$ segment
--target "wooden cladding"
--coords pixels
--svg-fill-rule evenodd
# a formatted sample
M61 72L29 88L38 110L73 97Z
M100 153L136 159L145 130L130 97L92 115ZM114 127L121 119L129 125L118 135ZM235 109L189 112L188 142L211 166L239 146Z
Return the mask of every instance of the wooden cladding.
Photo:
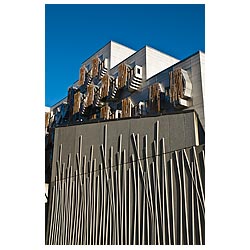
M93 104L94 100L94 86L95 85L91 84L87 86L87 92L86 103L86 107L87 107Z
M180 68L173 71L170 71L169 74L170 92L170 101L171 103L178 100L179 98L183 98L183 90L182 73Z
M92 77L94 77L98 75L99 69L99 59L97 58L93 58L92 61Z
M150 112L155 113L159 113L161 109L161 101L160 96L161 90L160 85L161 84L157 83L150 86L149 87L149 106Z
M122 101L122 118L127 117L131 117L132 105L131 100L128 98L124 99Z
M125 86L126 85L127 77L127 66L123 63L119 65L118 68L118 87L119 89Z
M110 108L107 104L106 106L102 107L100 113L102 119L109 119L110 117Z
M78 92L74 94L74 99L73 114L74 114L79 112L81 99L81 94L82 93Z
M83 65L80 69L79 78L78 82L78 86L80 86L84 84L85 78L85 68Z
M50 112L45 112L45 127L46 129L49 125L50 116Z
M107 97L109 93L110 81L109 76L106 74L105 74L102 79L102 84L101 88L100 97L102 99L105 97Z

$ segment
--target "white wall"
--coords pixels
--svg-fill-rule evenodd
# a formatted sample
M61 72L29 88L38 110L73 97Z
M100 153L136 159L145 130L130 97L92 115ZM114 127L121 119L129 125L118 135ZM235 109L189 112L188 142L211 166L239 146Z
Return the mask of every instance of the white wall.
M123 61L122 62L128 65L131 65L133 63L136 65L142 66L142 79L144 82L146 75L146 71L145 73L146 65L146 52L145 47L135 53L131 56L127 58ZM110 75L114 75L117 71L118 73L118 65L117 65L110 70Z
M146 79L148 79L156 74L169 67L173 65L178 62L179 62L179 60L175 58L161 52L148 46L146 46Z
M110 64L110 68L112 68L136 52L136 51L125 46L117 43L113 41L111 41L111 49Z

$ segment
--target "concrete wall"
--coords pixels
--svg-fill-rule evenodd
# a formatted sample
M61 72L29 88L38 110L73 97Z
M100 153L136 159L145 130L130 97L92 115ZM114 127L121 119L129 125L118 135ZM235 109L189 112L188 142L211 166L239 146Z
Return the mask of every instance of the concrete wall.
M110 68L112 68L128 57L135 53L136 51L125 46L120 44L113 41L111 41L111 45L110 50L111 48L110 55Z
M148 46L146 46L146 79L148 79L154 75L171 66L178 62L179 62L179 60L173 57L159 51L155 49Z
M71 154L71 165L76 167L76 154L79 150L79 137L82 136L83 143L81 152L82 156L86 155L87 162L90 160L90 149L93 144L93 157L97 162L96 167L99 168L99 165L102 161L100 148L101 144L104 144L104 134L105 124L107 124L107 147L109 151L111 146L114 148L114 152L118 151L119 136L122 135L122 150L125 149L127 153L127 158L129 160L133 151L131 133L139 134L140 148L140 154L143 155L143 139L147 134L148 140L148 147L150 151L149 155L153 155L152 146L153 141L156 139L156 124L159 120L159 139L165 137L166 151L168 152L192 146L198 144L197 123L194 112L191 111L186 113L166 115L154 117L149 117L134 119L124 119L113 121L94 123L64 127L55 128L55 140L53 156L52 173L52 180L54 180L56 172L56 163L59 159L59 149L62 143L62 147L61 162L67 164L69 154Z
M130 56L124 60L122 62L128 65L137 65L142 66L142 80L145 81L146 79L146 70L145 72L146 66L146 49L145 47ZM118 73L118 65L117 65L110 70L110 75L114 75L113 76L117 73Z
M46 244L80 244L89 245L96 244L100 245L109 244L117 245L130 244L140 245L147 244L194 244L205 244L205 190L204 145L199 144L197 129L197 121L195 112L190 111L185 113L135 119L130 119L56 128L52 178L51 178L46 240ZM101 146L104 146L104 158L101 157ZM67 163L69 153L71 157L71 164ZM77 163L76 158L80 159L78 168ZM147 143L144 142L147 135ZM111 155L111 146L113 150Z

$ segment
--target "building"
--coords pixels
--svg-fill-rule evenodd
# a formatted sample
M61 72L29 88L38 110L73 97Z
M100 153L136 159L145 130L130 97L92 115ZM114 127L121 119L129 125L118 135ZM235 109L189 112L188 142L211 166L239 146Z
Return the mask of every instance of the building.
M68 96L50 108L45 117L46 147L46 183L49 183L49 190L46 233L46 244L205 244L205 163L205 127L203 99L205 55L200 51L181 61L148 46L136 51L112 41L82 63L79 72L79 78L68 90Z

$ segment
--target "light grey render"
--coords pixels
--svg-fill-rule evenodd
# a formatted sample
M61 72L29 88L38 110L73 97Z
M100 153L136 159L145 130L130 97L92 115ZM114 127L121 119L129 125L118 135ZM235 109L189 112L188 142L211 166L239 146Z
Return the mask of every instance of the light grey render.
M148 79L157 74L163 70L179 62L179 60L173 57L168 55L148 46L145 47L146 59L146 79Z

